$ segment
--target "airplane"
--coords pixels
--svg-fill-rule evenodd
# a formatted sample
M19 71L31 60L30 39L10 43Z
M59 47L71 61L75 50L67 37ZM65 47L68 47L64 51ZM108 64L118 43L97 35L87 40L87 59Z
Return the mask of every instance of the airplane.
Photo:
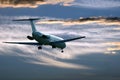
M67 42L79 39L85 38L85 36L78 37L69 39L64 39L60 37L54 35L46 34L43 33L38 31L36 28L35 24L34 23L35 20L39 20L41 18L29 18L27 19L22 19L12 20L15 21L30 21L31 26L32 30L32 36L28 36L26 37L30 40L34 40L37 42L4 42L2 43L16 44L31 45L38 45L38 50L41 50L43 45L48 45L52 47L52 48L56 48L61 49L62 54L64 52L63 49L66 48L66 42Z

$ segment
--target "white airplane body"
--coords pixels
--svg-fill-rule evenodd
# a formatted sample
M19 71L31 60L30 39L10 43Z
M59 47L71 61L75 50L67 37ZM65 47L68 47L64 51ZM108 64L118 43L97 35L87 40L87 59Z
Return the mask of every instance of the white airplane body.
M51 48L58 48L62 50L61 52L63 52L63 50L66 46L65 42L67 42L79 39L85 38L85 36L78 37L76 38L68 39L64 40L63 38L53 35L43 34L45 33L38 32L33 22L35 20L39 20L39 18L32 19L30 18L31 19L26 19L12 20L15 21L30 21L32 29L32 36L28 36L26 37L30 40L35 40L38 42L3 42L6 43L17 44L32 45L38 45L39 46L38 49L42 49L42 45L49 45L53 47Z

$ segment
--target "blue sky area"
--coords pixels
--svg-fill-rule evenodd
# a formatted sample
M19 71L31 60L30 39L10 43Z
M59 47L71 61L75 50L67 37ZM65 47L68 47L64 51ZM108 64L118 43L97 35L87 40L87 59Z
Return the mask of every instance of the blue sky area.
M118 17L120 16L120 12L119 8L115 8L101 9L93 8L89 8L79 7L81 8L77 7L65 6L55 5L43 5L41 6L37 7L39 8L6 8L2 9L1 7L0 12L1 15L13 16L17 15L16 16L26 15L31 16L45 16L49 17L62 18L69 18L78 19L80 17L84 17L99 16L103 16L110 17L108 16Z

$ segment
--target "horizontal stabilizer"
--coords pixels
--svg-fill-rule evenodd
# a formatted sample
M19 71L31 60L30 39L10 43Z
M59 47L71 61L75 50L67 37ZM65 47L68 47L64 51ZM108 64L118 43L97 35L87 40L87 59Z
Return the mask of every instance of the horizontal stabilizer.
M31 21L43 19L45 18L29 18L27 19L16 19L12 21Z

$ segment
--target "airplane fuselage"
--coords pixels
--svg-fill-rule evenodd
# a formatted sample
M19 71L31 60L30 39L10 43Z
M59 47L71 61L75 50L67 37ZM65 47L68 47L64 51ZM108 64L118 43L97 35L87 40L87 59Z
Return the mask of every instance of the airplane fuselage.
M63 49L67 46L66 45L64 42L58 43L54 44L56 43L52 44L49 43L62 40L64 40L64 39L57 36L52 35L48 35L41 33L37 31L33 32L32 31L32 35L35 40L41 45L50 45L54 48L58 48Z

